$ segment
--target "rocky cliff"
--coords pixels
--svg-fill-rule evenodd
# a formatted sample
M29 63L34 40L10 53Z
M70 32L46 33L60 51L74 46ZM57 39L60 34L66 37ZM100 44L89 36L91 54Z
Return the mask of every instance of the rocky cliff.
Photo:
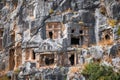
M48 54L48 52L56 53L65 56L64 53L68 54L67 56L69 57L69 52L75 53L79 53L81 57L81 54L86 60L86 55L89 55L96 60L101 59L102 59L104 55L108 55L110 59L116 58L116 59L120 57L120 0L0 0L0 72L4 72L5 73L8 71L12 71L17 69L28 62L34 62L39 65L39 69L42 63L40 63L41 55L39 54L45 53L43 54ZM57 58L54 54L54 58L50 56L48 57L50 61L49 64L50 64L53 58L55 63L58 64L56 65L61 64L62 66L66 66L65 63L55 61L57 59L56 58L61 60L63 58ZM79 59L82 59L78 56L77 56L75 64L81 64L82 62L79 63ZM70 61L67 60L67 64L69 62L71 61L71 66L72 64L72 58ZM30 74L29 72L29 68L27 68L28 70L28 74L26 72L26 75ZM42 60L44 63L44 58L47 59L45 56ZM75 50L77 52L71 52ZM25 72L21 72L21 74L23 73ZM37 71L39 70L34 70ZM64 79L59 79L62 80Z

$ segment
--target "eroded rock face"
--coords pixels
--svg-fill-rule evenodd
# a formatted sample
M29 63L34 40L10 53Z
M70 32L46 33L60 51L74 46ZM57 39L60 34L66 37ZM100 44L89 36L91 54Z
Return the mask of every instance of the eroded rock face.
M120 20L120 9L119 11L120 7L120 1L118 0L119 1L116 0L113 4L112 2L111 8L112 14L114 19Z
M115 44L117 45L113 45L110 51L110 55L114 57L117 57L115 56L119 55L120 49L120 44Z
M8 63L9 59L8 61L9 56L8 58L8 53L4 54L1 54L0 57L0 63L1 67L0 65L0 71L5 70L6 69L8 65Z
M106 51L102 48L105 47L112 47L111 49L105 48L109 50L110 51L105 53L112 55L113 56L117 54L119 54L118 47L119 49L119 37L118 32L120 25L119 27L120 20L119 22L120 16L120 1L118 0L1 0L0 3L0 40L2 44L0 51L0 62L2 66L0 66L0 70L5 69L6 69L8 65L8 70L14 70L23 64L27 61L36 61L36 63L40 63L41 56L37 56L39 58L36 60L36 54L40 54L40 52L46 53L46 51L50 52L52 51L57 53L58 52L61 54L68 52L66 51L79 50L80 47L81 48L83 52L83 56L85 59L89 52L90 54L90 58L101 59ZM111 40L113 41L109 43L105 43L110 41ZM67 56L62 57L66 59ZM113 44L117 44L118 45L113 45ZM49 77L49 75L46 76ZM55 56L58 57L60 56ZM23 73L22 71L21 74Z
M89 51L93 58L97 59L101 59L103 55L103 51L101 47L99 46L93 46L95 47L91 47L89 50Z

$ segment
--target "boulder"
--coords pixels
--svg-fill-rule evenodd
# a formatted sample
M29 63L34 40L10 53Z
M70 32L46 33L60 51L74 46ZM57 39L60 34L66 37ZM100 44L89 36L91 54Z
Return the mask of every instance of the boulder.
M89 51L93 58L96 59L101 59L103 55L103 49L99 46L94 46L90 48Z
M120 20L120 2L118 1L114 1L116 2L113 2L110 8L112 13L112 17L117 20Z
M114 44L110 50L110 54L112 57L116 57L120 51L120 44L116 44L115 46Z

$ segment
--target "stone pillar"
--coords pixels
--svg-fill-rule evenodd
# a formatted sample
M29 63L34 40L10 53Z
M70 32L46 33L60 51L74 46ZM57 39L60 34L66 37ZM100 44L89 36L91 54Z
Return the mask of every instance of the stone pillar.
M68 53L66 51L64 54L63 52L63 56L64 62L63 62L65 66L68 65L68 61L69 57L68 59Z
M17 68L17 57L16 50L14 56L15 61L15 65L14 70L18 69Z
M38 52L36 55L36 67L39 68L41 63L39 62L41 62L40 59L41 61L40 54Z
M30 60L31 58L31 49L27 48L25 50L25 60Z
M20 46L18 47L16 47L15 54L15 68L13 69L17 69L22 63L22 50Z
M54 54L54 62L57 66L58 64L58 55L56 51Z
M76 51L76 64L78 64L78 53Z
M75 51L74 56L74 65L78 64L77 63L77 56Z
M22 64L24 64L26 59L26 52L24 48L22 51Z
M22 35L18 34L18 33L21 29L20 30L20 26L16 26L16 22L15 20L14 26L15 28L13 33L14 33L12 36L12 40L17 41L17 43L16 41L14 47L15 45L15 56L14 54L15 58L15 65L14 69L17 69L19 65L20 66L22 62L22 55L21 42L18 42L22 39Z
M32 60L33 55L32 50L33 49L29 49L29 60Z
M59 52L57 55L57 64L58 66L61 65L62 60L61 55Z
M39 56L40 57L39 62L39 66L41 67L42 62L42 58L40 54Z

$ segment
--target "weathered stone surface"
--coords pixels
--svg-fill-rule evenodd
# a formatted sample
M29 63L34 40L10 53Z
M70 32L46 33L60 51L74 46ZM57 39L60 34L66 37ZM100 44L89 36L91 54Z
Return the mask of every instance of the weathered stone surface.
M48 63L54 63L46 66L48 67L52 65L63 66L71 66L72 61L75 67L78 63L82 66L86 63L93 62L93 59L98 60L103 59L106 63L103 56L107 54L107 57L109 54L113 61L114 65L109 64L116 67L115 70L119 70L119 65L115 62L120 60L118 58L120 50L119 47L120 38L119 34L120 20L120 0L0 0L0 71L12 70L16 70L19 66L23 66L19 73L13 75L15 79L19 78L20 80L24 80L29 78L35 80L39 79L42 80L48 79L53 80L63 80L67 77L68 80L71 78L74 80L85 80L84 76L83 76L78 73L68 74L68 67L62 67L52 68L39 70L36 68L46 67L45 62L46 56L49 56Z
M112 3L111 8L110 6L112 13L112 17L115 19L120 20L120 1L114 1L116 2Z
M115 46L114 44L110 50L110 55L114 57L115 57L119 54L120 48L120 44L116 44Z
M89 50L89 51L93 58L97 59L101 59L103 55L103 51L101 47L99 46L93 46L95 47L91 47Z

